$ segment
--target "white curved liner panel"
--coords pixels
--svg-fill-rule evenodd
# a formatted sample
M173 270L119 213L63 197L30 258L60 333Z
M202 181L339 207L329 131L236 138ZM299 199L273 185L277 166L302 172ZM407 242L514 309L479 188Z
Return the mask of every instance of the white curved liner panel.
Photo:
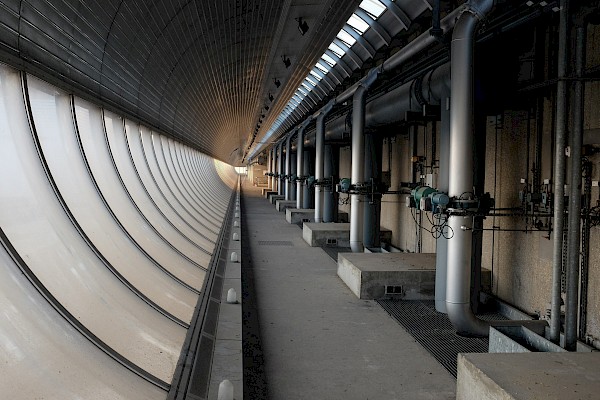
M188 190L194 202L199 206L201 210L212 209L220 216L224 214L224 209L222 209L220 201L211 201L211 197L215 194L208 190L199 190L194 179L190 176L193 173L192 166L188 160L183 158L181 152L183 151L181 143L169 141L169 145L172 145L171 152L171 158L176 160L175 165L177 165L177 171L180 176L180 179Z
M192 168L193 172L192 176L198 187L205 187L209 185L213 187L212 193L214 194L214 198L216 202L219 202L220 196L214 192L220 190L214 186L216 181L221 181L220 178L212 180L212 184L208 182L208 178L205 178L209 171L216 178L218 177L213 160L209 160L208 158L197 152L192 153L192 149L188 149L188 155ZM225 207L222 202L222 207Z
M152 142L155 156L159 166L161 169L169 187L175 196L181 203L184 208L201 224L210 231L207 235L215 240L220 226L217 222L214 214L216 214L215 210L201 210L198 204L193 201L184 187L176 171L175 161L170 156L167 140L165 136L159 135L152 133Z
M2 312L0 327L0 388L2 388L2 398L14 400L23 399L92 400L165 400L166 392L130 371L103 352L68 323L47 301L27 279L2 246L0 246L0 308Z
M177 191L178 197L185 200L184 205L191 212L198 217L206 220L205 224L214 232L218 232L220 227L220 222L221 219L219 211L211 208L205 209L201 208L199 203L194 200L181 180L178 171L177 161L171 157L168 144L172 139L169 139L165 136L153 134L153 143L154 149L159 165L167 167L167 172L174 187ZM208 192L207 187L204 191Z
M189 239L183 236L167 218L157 206L146 190L134 166L127 139L127 130L132 131L138 131L138 125L129 120L125 120L125 133L122 127L117 132L116 125L114 129L109 131L107 123L107 133L108 143L111 151L118 171L127 189L137 206L160 234L179 252L190 261L204 268L208 267L210 260L210 255L206 254L190 243Z
M132 181L129 175L121 176L116 169L116 164L125 164L129 156L125 148L115 148L112 155L115 159L113 164L107 138L116 135L124 135L122 118L105 110L103 120L100 109L94 106L85 106L82 100L76 99L76 112L88 107L90 120L89 129L86 129L86 120L83 115L77 115L80 126L79 133L88 164L101 191L117 217L140 246L155 260L168 271L183 282L196 290L201 290L206 272L193 263L180 252L165 238L159 234L154 225L163 219L153 207L144 203L132 203L143 198L143 192L129 193L121 181L127 180L131 185L137 182L134 176ZM106 136L103 126L105 122Z
M124 232L109 212L91 180L82 157L75 130L73 121L61 116L70 115L71 103L70 96L45 83L30 77L29 81L31 106L35 121L41 120L45 123L36 124L36 129L43 153L55 182L67 206L84 233L112 267L126 280L157 306L186 323L190 322L198 296L175 281L162 271L141 252ZM87 120L89 129L89 117L85 117L85 113L80 107L78 112L83 122Z
M181 146L181 144L168 138L167 145L171 162L175 168L175 174L189 202L202 214L207 214L216 228L217 230L221 223L221 219L216 218L208 211L211 207L208 203L206 190L197 190L191 185L187 176L188 166L184 164L179 156L178 150ZM212 207L213 213L222 216L224 211L219 207ZM165 148L165 140L163 140L163 151Z
M165 382L170 382L187 330L160 314L123 285L106 267L80 236L59 202L48 180L36 151L22 98L21 82L17 73L2 69L2 84L3 100L0 106L0 114L7 117L1 119L0 174L0 197L2 201L0 208L0 225L13 246L45 288L82 324L107 345L132 363ZM53 97L34 89L30 94L38 99L40 107L47 107L43 112L56 113ZM70 109L60 110L59 118L70 120ZM38 125L46 123L40 114Z
M205 234L210 232L204 227L200 226L195 216L191 214L184 208L179 200L173 194L165 181L160 165L157 164L152 146L151 132L142 126L138 135L128 135L128 141L137 171L149 192L157 204L168 218L177 225L182 234L203 250L212 252L214 245L214 240L209 239Z

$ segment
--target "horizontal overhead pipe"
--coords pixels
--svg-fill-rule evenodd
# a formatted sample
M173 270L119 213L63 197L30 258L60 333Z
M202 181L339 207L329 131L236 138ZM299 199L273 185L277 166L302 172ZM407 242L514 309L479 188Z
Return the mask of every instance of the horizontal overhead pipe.
M425 98L431 104L439 104L445 93L449 91L450 63L438 67L426 73L422 79L421 93L416 93L418 86L414 84L415 80L410 81L390 91L370 100L366 105L365 112L365 128L373 128L403 121L407 111L422 112L422 107L418 99ZM343 139L349 128L344 114L328 122L324 132L326 141ZM304 147L315 147L315 130L305 132Z
M313 114L312 119L316 119L319 115L323 115L324 110L330 111L333 106L343 103L351 99L358 87L363 86L365 81L377 78L380 73L397 68L409 61L419 53L438 42L437 38L433 37L428 31L426 31L401 49L385 61L380 65L369 70L365 76L336 97L315 113ZM465 10L469 9L469 3L465 3L450 13L440 21L440 26L443 31L449 31L453 29L457 19ZM335 132L339 132L340 126L345 128L345 120L336 119L329 124L336 124ZM310 145L315 145L315 139L310 139ZM368 124L368 115L366 123Z

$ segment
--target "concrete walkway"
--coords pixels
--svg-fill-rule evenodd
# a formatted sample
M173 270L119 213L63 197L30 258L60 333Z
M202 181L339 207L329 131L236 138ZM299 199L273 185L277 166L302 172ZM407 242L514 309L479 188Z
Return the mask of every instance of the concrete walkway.
M286 222L284 213L277 212L274 206L261 196L260 189L245 184L243 191L244 222L248 233L247 244L251 249L256 299L265 363L264 367L270 399L376 400L399 399L413 400L426 399L454 399L456 382L450 374L441 366L375 302L358 300L336 274L337 264L320 248L311 248L302 240L302 231L297 225Z

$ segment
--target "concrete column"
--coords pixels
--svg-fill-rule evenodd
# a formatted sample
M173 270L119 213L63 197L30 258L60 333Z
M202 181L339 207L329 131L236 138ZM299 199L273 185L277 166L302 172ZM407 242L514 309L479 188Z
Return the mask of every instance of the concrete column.
M381 246L380 239L381 194L365 195L363 206L364 217L363 224L363 243L365 247L369 247L376 248ZM375 184L379 183L381 173L382 143L382 139L371 134L365 135L364 162L364 182L372 182Z

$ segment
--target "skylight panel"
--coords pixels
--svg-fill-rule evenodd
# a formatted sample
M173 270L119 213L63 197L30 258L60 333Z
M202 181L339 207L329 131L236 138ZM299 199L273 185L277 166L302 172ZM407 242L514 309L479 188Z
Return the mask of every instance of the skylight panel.
M337 63L333 58L326 54L323 54L322 59L326 62L332 66L333 66Z
M302 85L308 92L312 91L312 87L311 87L304 82L303 81Z
M324 73L326 73L332 68L326 63L324 63L328 66L324 66L319 60L315 66Z
M348 19L347 23L356 30L356 31L362 35L369 27L369 25L363 20L355 14L354 14Z
M345 43L350 47L356 42L356 39L343 29L338 33L337 37Z
M311 70L310 73L311 76L318 81L319 81L323 78L317 74L317 73L313 71L315 70Z
M310 75L306 77L306 80L315 87L317 86L317 82L315 82L315 79L314 81ZM311 73L312 75L312 70Z
M298 90L300 92L306 97L308 94L308 93L303 87L299 87Z
M366 11L370 14L376 19L384 12L386 8L380 1L376 0L363 0L359 6L361 8Z
M334 43L331 43L329 47L328 46L329 50L330 50L339 57L342 58L345 53L345 51L340 47Z

